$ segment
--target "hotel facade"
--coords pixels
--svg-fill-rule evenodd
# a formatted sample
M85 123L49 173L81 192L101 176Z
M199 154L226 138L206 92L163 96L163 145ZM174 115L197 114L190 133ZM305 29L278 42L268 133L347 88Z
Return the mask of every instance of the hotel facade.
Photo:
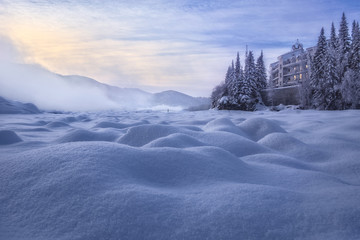
M292 86L300 84L304 80L309 78L309 57L314 55L317 47L311 47L304 50L303 45L298 41L292 46L292 50L289 52L279 56L278 61L270 64L270 84L275 88Z

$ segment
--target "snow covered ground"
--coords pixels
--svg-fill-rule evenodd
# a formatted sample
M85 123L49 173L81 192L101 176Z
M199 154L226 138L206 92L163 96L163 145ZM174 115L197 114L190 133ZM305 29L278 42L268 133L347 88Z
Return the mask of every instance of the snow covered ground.
M0 115L0 239L337 239L360 239L360 111L340 111L327 112L286 110L278 112L263 111L252 113L229 111L173 112L139 111L54 114L47 113L31 115Z

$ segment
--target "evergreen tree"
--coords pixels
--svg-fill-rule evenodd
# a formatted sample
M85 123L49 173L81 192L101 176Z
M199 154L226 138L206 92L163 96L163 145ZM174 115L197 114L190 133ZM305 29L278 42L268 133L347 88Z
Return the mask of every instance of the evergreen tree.
M326 79L326 70L327 48L327 41L324 32L324 28L322 28L319 36L317 45L317 49L314 55L311 67L310 85L313 91L312 94L312 103L316 109L326 109L326 99L325 101L326 95L325 91Z
M238 85L236 77L236 67L237 63L236 62L234 67L234 61L232 61L232 63L228 68L225 77L225 81L214 89L212 95L212 107L220 110L229 109L237 109L236 104L234 104L234 95L236 91Z
M335 28L334 23L332 23L331 30L330 38L328 46L328 54L329 59L327 71L330 71L329 75L333 80L336 84L340 84L340 80L339 75L340 75L339 66L339 58L340 60L339 53L339 48L338 37L337 37Z
M235 78L238 79L240 78L240 70L241 72L240 68L241 70L240 59L239 52L237 52L237 54L235 66Z
M242 68L240 62L239 52L237 52L237 55L235 67L235 75L233 89L233 94L231 95L231 99L233 104L237 104L238 101L236 100L238 99L240 94L241 94L241 91L243 84Z
M360 68L359 63L360 65L360 31L358 23L355 21L354 20L352 27L352 38L350 50L349 64L349 68L355 71L358 71Z
M350 40L348 24L346 18L345 13L343 13L340 24L339 33L339 38L340 50L342 54L343 55L344 55L349 52L350 48Z
M256 85L257 83L256 90L256 94L257 94L256 98L256 102L262 105L264 105L261 93L267 86L267 76L266 71L263 54L263 51L261 51L261 53L256 62Z
M355 63L357 74L356 78L354 80L355 84L354 84L356 91L355 90L356 98L356 108L360 108L360 31L359 22L356 22L356 27L357 35L356 41L358 42L354 45L356 46L354 50L355 51L356 59L356 63Z
M212 107L220 110L224 109L235 110L241 110L252 111L256 109L256 103L262 103L260 92L260 90L266 88L266 72L262 52L255 65L255 62L253 52L246 50L245 69L243 70L241 66L239 53L237 53L236 61L231 64L228 68L225 77L225 81L215 87L211 95Z
M354 21L352 27L352 38L350 51L349 58L349 67L345 74L341 89L344 102L346 108L356 108L359 103L360 97L360 39L360 31L358 23Z
M322 29L317 45L317 49L311 62L310 86L311 92L311 103L315 108L328 110L350 108L358 107L360 103L360 33L359 24L354 20L352 27L351 37L350 39L349 31L345 14L343 13L340 24L339 34L337 37L334 25L332 23L329 43L324 48L326 40Z
M256 64L256 74L257 88L258 90L262 90L266 88L267 83L267 79L266 70L263 57L263 51L261 51L261 55L258 58Z
M345 108L350 108L354 109L358 106L359 102L359 88L360 74L352 69L349 69L345 74L341 89L344 102L345 106Z
M339 62L340 66L340 72L339 77L341 82L343 78L348 67L348 60L350 49L350 39L348 25L346 18L345 13L343 13L342 18L340 24L338 39Z
M231 88L232 79L232 75L233 75L231 66L229 66L225 76L225 82L224 80L225 86L225 90L223 95L229 95L229 92Z
M330 39L327 46L327 53L325 61L326 61L325 76L325 85L324 83L325 98L324 109L329 110L333 110L341 108L342 103L342 99L340 87L340 82L339 73L340 75L339 66L338 40L336 35L336 31L333 23L332 22L331 30Z
M331 48L336 49L338 49L338 38L336 34L336 30L333 21L331 27L330 41L329 43Z
M220 99L223 98L223 95L225 91L226 85L225 87L225 83L221 83L221 84L216 86L213 90L211 96L211 104L212 108L219 108Z
M233 67L229 66L226 73L225 78L225 84L228 85L229 85L231 81L232 72L232 68Z
M329 110L333 110L341 108L341 93L339 87L340 85L337 84L337 81L338 77L336 69L337 65L337 59L333 53L333 51L328 45L327 53L325 58L326 64L325 81L322 87L323 87L324 95L324 108L322 109Z
M234 66L234 62L232 60L232 63L230 71L230 81L228 87L228 95L227 95L230 101L231 100L232 100L234 95L236 91L237 82L236 79L236 74L235 70L236 71Z
M211 96L211 102L212 108L225 109L226 109L227 104L228 100L228 96L230 95L231 89L233 83L234 73L234 66L232 61L232 65L229 66L226 73L225 77L225 81L221 83L213 89Z
M244 80L240 98L241 108L244 110L248 110L252 111L255 110L257 97L257 93L256 72L256 67L254 58L253 53L252 51L248 51L245 63Z

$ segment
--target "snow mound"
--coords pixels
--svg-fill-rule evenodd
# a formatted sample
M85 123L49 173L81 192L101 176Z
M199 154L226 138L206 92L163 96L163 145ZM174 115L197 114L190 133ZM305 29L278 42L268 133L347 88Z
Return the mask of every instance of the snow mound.
M177 127L158 124L149 124L147 125L143 125L129 128L126 134L119 138L118 143L126 144L126 145L139 147L144 145L156 139L167 136L174 133L180 133L183 131Z
M283 133L287 132L285 130L273 121L267 119L261 118L252 118L245 121L238 126L253 140L256 141L271 133L278 132Z
M1 169L6 172L0 178L7 182L1 181L2 203L0 207L2 232L1 236L15 235L19 226L26 238L74 239L74 237L84 239L117 239L125 237L131 239L143 239L147 238L162 239L166 236L170 238L179 237L176 232L183 228L181 222L176 222L184 217L186 212L190 210L189 221L202 212L203 217L207 216L206 212L207 206L203 206L200 212L190 203L195 201L201 204L196 193L192 193L191 188L204 185L203 179L211 179L204 184L211 182L240 180L251 173L251 169L245 163L220 149L210 148L195 149L186 151L173 149L153 150L143 150L112 143L99 143L68 143L31 151L0 161ZM207 195L213 199L218 197L211 195L211 189ZM188 192L184 196L178 195L184 190ZM13 214L14 209L21 214ZM169 224L169 220L177 224ZM41 230L36 232L31 231L34 229ZM12 227L7 226L11 223Z
M70 127L70 125L64 122L60 121L53 121L55 122L51 122L47 124L46 123L46 127L53 128Z
M29 103L24 104L19 102L13 101L8 100L0 96L0 114L36 114L40 113L39 109L33 104Z
M0 145L5 145L17 143L22 141L22 140L14 131L8 130L0 130Z
M110 132L92 132L87 130L81 129L76 129L57 139L56 142L61 143L73 142L86 141L115 141L115 139L119 136L114 133Z
M75 117L73 116L69 116L62 119L62 121L66 123L69 123L76 122L79 120Z
M297 112L289 110L278 112L267 111L254 113L239 111L169 112L139 111L135 112L121 111L52 114L48 113L33 115L4 115L0 118L0 239L12 240L33 239L52 239L56 240L75 239L229 239L357 239L360 234L360 185L359 170L360 142L359 125L360 111L333 111L329 112L307 111ZM9 135L21 141L10 145L1 141L12 139ZM68 127L48 127L59 122L72 125Z
M360 197L356 188L320 173L295 169L250 166L222 149L215 147L201 147L185 149L167 148L158 149L150 148L135 148L115 143L97 142L87 143L66 143L29 151L11 156L0 161L0 167L5 172L1 176L1 235L6 239L25 238L36 239L120 239L170 239L215 238L236 239L240 236L253 237L257 239L272 238L290 238L294 235L293 224L302 229L295 235L301 238L313 237L320 233L314 225L327 228L331 226L336 227L336 231L327 230L327 236L341 236L344 232L356 234L356 223L360 221L358 203L347 199ZM335 199L327 191L314 194L313 190L314 186L321 186L324 190L330 181L334 187L349 188ZM314 200L327 203L331 208L318 207ZM335 219L341 219L340 225Z
M241 129L235 125L232 121L227 118L219 118L221 119L216 119L209 122L205 125L203 129L206 131L224 131L237 134L241 136L247 137L247 134Z
M258 143L262 145L277 151L280 152L285 153L290 156L296 157L304 159L314 159L314 157L320 153L313 148L299 140L293 137L286 133L272 133L267 135L263 138L258 141Z
M37 121L33 123L28 124L28 125L33 126L43 126L49 123L48 121L38 120L40 121Z
M263 138L258 141L258 143L259 143L270 148L274 149L278 151L287 151L293 149L297 147L304 147L305 145L306 144L286 133L272 133L267 135Z
M51 132L52 130L47 129L49 128L38 127L36 128L32 128L20 130L23 132Z
M291 157L279 154L270 154L266 153L268 154L263 154L249 155L243 158L245 160L252 163L256 162L257 163L266 165L267 164L272 164L280 166L283 166L295 169L307 170L312 171L317 171L319 170L315 167L310 165Z
M215 131L213 132L207 132L195 134L196 138L207 145L214 146L225 149L226 150L238 157L245 156L250 154L254 154L271 152L271 150L259 144L239 135L226 132Z
M84 114L80 114L80 115L73 117L75 116L69 116L62 119L62 121L66 123L81 122L88 122L92 120L87 116L89 115Z
M165 137L159 138L143 146L146 147L163 147L182 148L187 148L191 147L204 146L205 144L201 142L194 138L184 134L178 133L174 133L176 134L172 134Z
M129 123L123 123L115 122L103 121L98 123L93 127L96 128L109 128L122 129L134 126L142 125L147 124L149 124L149 122L145 120L142 120L144 121Z
M121 129L129 127L129 125L127 124L119 123L115 122L111 122L103 121L104 122L100 122L95 125L94 128L114 128Z

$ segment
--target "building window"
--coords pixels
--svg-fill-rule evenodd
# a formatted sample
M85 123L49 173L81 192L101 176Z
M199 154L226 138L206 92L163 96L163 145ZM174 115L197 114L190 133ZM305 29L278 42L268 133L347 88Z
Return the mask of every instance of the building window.
M297 78L296 74L295 76L294 74L294 80L298 79Z
M302 74L299 75L300 81L302 78Z

